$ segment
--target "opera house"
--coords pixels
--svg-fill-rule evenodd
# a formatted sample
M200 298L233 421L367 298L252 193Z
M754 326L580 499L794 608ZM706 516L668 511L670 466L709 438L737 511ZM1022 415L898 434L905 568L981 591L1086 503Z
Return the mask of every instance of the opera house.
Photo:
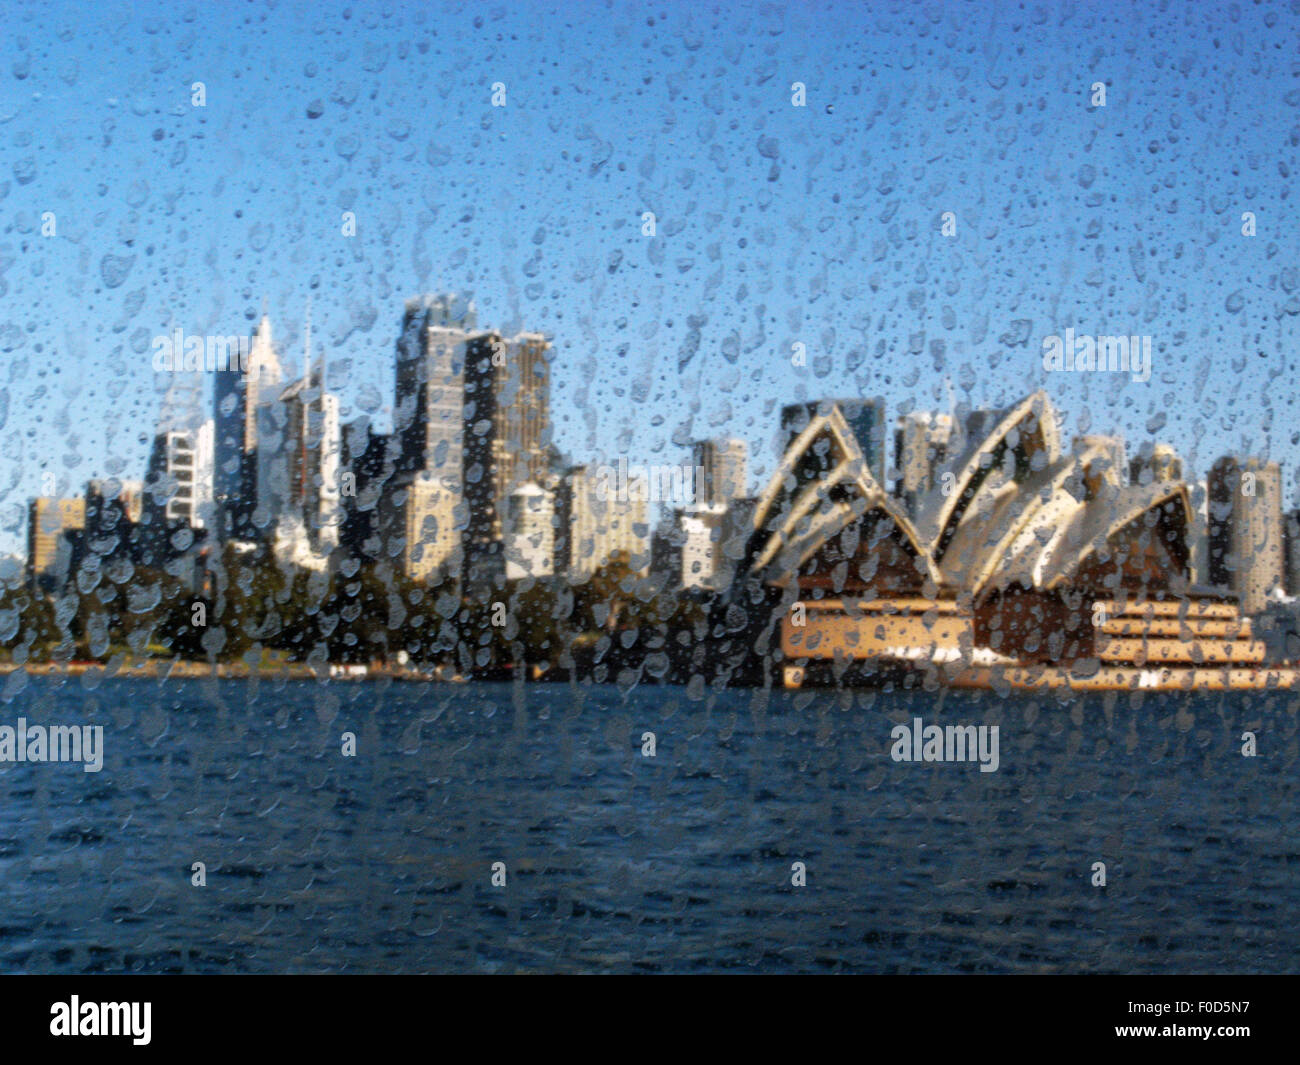
M1266 666L1265 648L1234 599L1193 585L1190 563L1194 516L1187 485L1164 472L1128 485L1112 438L1081 436L1069 454L1062 453L1057 415L1045 393L1038 392L1003 410L977 412L935 468L930 488L905 501L879 482L838 406L825 403L791 439L780 465L754 509L735 577L713 625L720 666L736 679L771 669L788 688L806 683L1099 688L1205 688L1290 686L1294 671Z

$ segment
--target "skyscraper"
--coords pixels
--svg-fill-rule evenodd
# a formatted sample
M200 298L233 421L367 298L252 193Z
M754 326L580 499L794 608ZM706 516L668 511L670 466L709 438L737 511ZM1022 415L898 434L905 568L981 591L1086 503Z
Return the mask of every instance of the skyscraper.
M553 493L531 482L512 491L508 498L505 551L507 579L551 576L555 569L555 501Z
M403 530L406 540L403 564L406 575L414 579L428 580L440 573L456 576L462 567L461 530L464 522L463 503L460 493L439 478L422 474L411 482L402 512Z
M548 340L539 333L522 333L509 339L493 332L475 335L467 343L464 376L463 490L468 510L468 527L465 532L465 579L472 583L494 582L505 575L502 547L509 494L528 482L540 484L547 481L552 454L550 446Z
M695 485L695 504L727 507L731 501L745 496L747 484L747 446L744 440L731 438L697 441L693 446L694 466L703 471L703 485Z
M142 556L139 532L144 502L143 482L109 478L88 480L85 488L84 526L82 530L68 532L72 545L71 568L75 576L86 560L94 556L90 566L91 572L97 572L101 565L113 561L142 562Z
M953 425L952 416L944 414L914 412L899 417L895 424L895 451L898 476L896 494L902 499L909 514L914 514L917 502L923 495L935 489L937 472L949 456Z
M341 493L344 516L341 542L353 559L387 557L384 543L388 530L384 524L388 514L381 505L385 499L391 497L400 459L400 442L394 434L372 433L369 417L363 416L346 425L343 434L343 476L347 481L347 490Z
M1189 565L1191 581L1195 585L1207 586L1211 585L1209 566L1210 553L1209 546L1209 493L1207 480L1200 480L1189 485L1189 498L1193 515L1187 536L1189 551Z
M1284 584L1284 559L1280 469L1277 463L1254 458L1226 456L1216 461L1209 474L1209 583L1236 593L1243 613L1252 614L1262 611L1274 590Z
M181 525L199 529L213 525L213 420L208 420L191 430L177 429L160 431L154 439L145 481L145 520L150 527L160 530Z
M1285 590L1289 596L1300 597L1300 510L1292 510L1285 515L1284 524Z
M397 347L394 435L397 445L391 474L379 491L376 522L399 551L401 564L409 576L425 580L440 571L460 572L464 557L461 543L464 503L465 368L468 344L478 324L474 303L452 294L422 295L407 301Z
M681 531L681 586L685 588L716 588L725 569L723 550L724 527L726 508L720 505L706 504L684 508L678 512Z
M419 477L432 478L450 494L442 500L451 513L466 515L453 526L461 529L462 577L474 582L494 582L505 578L504 537L509 494L528 483L546 484L551 464L547 340L541 334L524 333L508 338L494 332L478 332L474 305L455 296L437 295L408 300L397 347L395 432L400 442L400 457L392 488L406 487Z
M566 471L557 488L555 513L557 571L577 583L587 580L615 553L627 553L633 571L643 571L650 566L650 531L647 520L647 501L642 498L631 499L601 498L595 473L588 466L576 466Z
M453 491L460 491L463 459L464 403L466 344L475 331L477 319L474 304L451 295L428 295L408 300L397 345L395 428L403 448L398 470L407 480L422 472L441 479Z
M214 385L214 493L220 537L241 539L254 538L251 516L256 504L256 451L258 443L258 407L276 395L283 373L273 345L270 318L264 314L252 343L247 367L243 373L229 370L217 372Z
M554 544L556 554L555 571L562 575L575 580L581 551L592 552L595 548L595 518L590 504L595 495L594 478L586 465L574 465L563 471L555 488L555 513L556 535Z
M305 376L290 384L274 400L258 405L257 505L252 524L278 543L280 553L318 561L338 545L342 520L340 501L341 434L338 397L328 392L327 363L323 354ZM311 366L310 325L306 332L305 358Z
M27 576L41 588L48 591L67 576L67 569L70 564L70 548L66 534L83 530L85 526L85 497L54 498L50 497L38 497L29 503Z

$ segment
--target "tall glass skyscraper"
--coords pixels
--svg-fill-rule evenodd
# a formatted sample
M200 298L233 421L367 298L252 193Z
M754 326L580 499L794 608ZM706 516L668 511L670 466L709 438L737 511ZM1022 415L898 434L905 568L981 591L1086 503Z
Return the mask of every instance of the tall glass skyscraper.
M214 387L214 491L219 537L240 539L253 538L252 514L256 505L256 487L257 409L260 404L275 398L283 375L282 367L274 350L269 317L264 314L252 344L246 369L242 373L227 370L217 372Z
M449 294L419 296L407 302L397 346L395 429L402 444L398 473L407 479L423 473L434 478L447 487L459 493L462 474L466 345L478 325L474 303Z

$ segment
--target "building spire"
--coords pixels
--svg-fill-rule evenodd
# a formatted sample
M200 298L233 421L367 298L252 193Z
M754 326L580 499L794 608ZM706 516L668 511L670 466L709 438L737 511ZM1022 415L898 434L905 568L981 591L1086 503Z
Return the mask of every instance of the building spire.
M309 292L306 307L304 333L304 376L309 384L313 372L312 359L312 297ZM325 356L323 350L319 359L320 364L317 385L323 399L326 385L325 378Z

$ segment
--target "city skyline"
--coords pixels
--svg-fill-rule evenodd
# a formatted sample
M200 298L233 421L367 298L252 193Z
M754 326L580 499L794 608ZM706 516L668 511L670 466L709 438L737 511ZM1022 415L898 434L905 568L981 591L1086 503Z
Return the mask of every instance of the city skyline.
M749 493L745 441L720 437L691 442L691 467L629 466L630 455L618 457L618 471L571 464L551 443L549 341L541 334L479 327L475 302L450 292L407 298L401 338L394 347L396 423L385 432L362 417L343 424L323 353L313 361L309 307L301 378L288 381L266 309L239 367L211 372L211 419L177 407L172 389L164 400L148 468L139 480L119 479L107 536L121 519L145 531L133 533L131 553L160 563L232 541L265 543L282 562L333 572L342 558L390 554L383 537L398 534L401 569L412 580L448 575L467 590L532 576L583 580L621 551L636 571L657 572L675 586L725 592L753 534L766 532L774 500L785 495L780 470L758 493ZM782 469L835 482L847 438L862 464L863 491L892 499L887 520L902 523L913 546L941 558L959 541L947 571L982 586L1000 569L996 555L985 557L1027 480L1041 481L1038 491L1066 504L1056 520L1065 520L1079 495L1124 513L1152 490L1169 500L1165 485L1186 484L1179 582L1230 590L1255 615L1279 592L1295 595L1293 521L1285 521L1278 464L1229 452L1217 458L1204 481L1188 476L1176 448L1152 438L1130 452L1122 436L1094 432L1066 437L1050 397L1041 389L1006 408L889 414L883 398L828 397L781 407ZM82 496L36 497L29 503L27 573L44 584L72 580L105 518L108 480L88 480ZM1018 454L1026 431L1042 440L989 482L1021 486L999 504L989 493L961 533L947 516L976 456L994 458L1000 433ZM819 450L808 450L807 435L819 424L829 433ZM667 503L653 522L646 502ZM979 515L986 505L994 508L988 529Z
M777 430L764 434L772 445L767 456L747 448L746 455L758 459L758 470L753 477L741 475L745 489L740 495L751 495L763 486L778 462L794 432L789 423L795 411L810 412L827 403L850 404L857 410L879 410L884 419L870 430L871 465L873 472L891 484L897 476L907 476L898 459L903 424L928 419L935 424L960 426L965 418L998 409L994 406L975 406L958 401L950 388L946 397L952 406L923 408L905 399L901 411L892 411L881 395L839 396L832 390L782 407ZM203 367L200 359L200 368L166 371L163 377L169 386L156 394L159 409L154 421L158 432L189 432L203 423L207 412L220 408L222 395L233 393L238 376L233 359L228 370ZM252 377L256 380L262 358L273 355L274 369L264 394L278 396L288 383L299 385L319 372L323 352L309 373L303 370L292 349L271 338L274 319L263 300L263 316L257 328L248 336ZM1151 450L1171 449L1182 467L1185 454L1158 432L1136 439L1109 430L1102 435L1117 440L1125 453L1125 472L1140 455L1150 456ZM402 433L393 416L401 403L387 402L379 408L380 413L353 411L349 423L340 416L340 425L364 420L373 434ZM693 457L698 467L700 448L740 440L723 424L711 435L674 445L683 458L682 468L687 468L686 459ZM637 451L613 452L599 447L580 459L559 448L579 466L613 462L635 463L648 461L649 455ZM1219 453L1203 451L1202 466L1189 469L1188 483L1206 480L1215 464L1226 455L1241 455L1240 448ZM505 330L474 325L462 329L464 337L501 339ZM407 301L463 299L471 309L475 307L473 299L454 292L409 297ZM250 419L244 431L249 442L256 440L257 430ZM200 341L223 341L227 337L221 333L196 337ZM554 366L554 347L549 336L544 340ZM1074 439L1085 440L1096 432L1077 432ZM543 334L521 331L518 336L543 338ZM112 475L123 481L133 480L129 472ZM1050 395L1052 378L1042 386ZM239 405L239 418L245 418L244 404ZM156 443L151 435L147 456ZM806 426L808 413L798 415ZM741 459L742 470L748 470L747 460ZM769 399L768 408L779 406ZM47 493L36 493L43 498L52 497ZM86 481L106 479L99 475ZM196 334L183 334L193 340ZM399 329L397 346L402 342Z
M1178 4L1163 0L515 0L253 0L219 4L51 0L9 6L0 51L0 765L5 804L0 952L10 969L62 980L12 1011L19 1038L89 1037L178 1047L214 1024L246 1043L267 1010L154 993L164 976L220 974L1148 974L1153 996L1108 986L1053 1014L1087 1038L1267 1038L1280 1015L1249 992L1170 997L1169 975L1287 972L1300 956L1295 860L1300 642L1300 0ZM972 999L963 1038L1027 1044L1032 1027ZM379 1013L359 1044L416 1026ZM922 1032L943 1009L910 995Z
M407 291L471 291L503 332L539 328L556 342L556 443L578 462L604 451L669 462L692 440L725 433L747 440L755 482L776 466L769 404L834 394L883 395L890 411L944 409L947 385L973 407L999 407L1023 392L1027 377L1049 389L1076 433L1103 406L1130 443L1156 431L1202 474L1225 447L1282 462L1286 506L1294 505L1294 401L1274 383L1295 376L1296 234L1285 193L1295 160L1288 68L1273 43L1295 32L1294 13L1148 11L1127 4L1030 20L993 9L972 20L939 10L910 27L816 6L708 14L666 3L652 28L625 10L584 25L536 3L469 26L450 12L357 14L368 46L348 49L341 5L322 5L317 26L292 5L243 17L219 11L197 44L183 19L140 28L141 46L114 62L95 45L147 20L112 2L74 15L33 63L20 12L0 63L28 73L5 86L12 183L6 199L12 246L35 266L5 279L12 310L0 331L11 369L0 552L20 549L24 508L48 471L72 484L143 468L154 410L148 340L173 328L227 334L241 318L251 330L265 291L294 349L301 343L298 309L314 294L320 339L338 373L342 418L384 413L398 323L384 310ZM1067 330L1152 336L1151 380L1043 374L1039 342ZM331 64L277 56L272 42L296 29L337 47ZM1196 87L1209 77L1266 104L1222 118ZM674 81L615 42L666 40L683 66ZM1190 57L1161 53L1161 42L1187 36L1231 42ZM567 128L576 133L564 155L520 148ZM503 108L490 103L498 67L509 94ZM699 112L683 123L673 104L684 95ZM468 76L464 35L482 51ZM806 85L807 107L791 106L793 82ZM643 212L656 212L656 236L642 236ZM342 236L343 213L356 215L357 238ZM419 123L427 98L440 101L432 123ZM1089 100L1098 79L1109 91L1105 107ZM190 102L196 80L208 89L203 108ZM1056 149L1036 137L1052 127L1062 134ZM805 367L791 364L792 345L805 345ZM1248 210L1258 235L1241 233Z

